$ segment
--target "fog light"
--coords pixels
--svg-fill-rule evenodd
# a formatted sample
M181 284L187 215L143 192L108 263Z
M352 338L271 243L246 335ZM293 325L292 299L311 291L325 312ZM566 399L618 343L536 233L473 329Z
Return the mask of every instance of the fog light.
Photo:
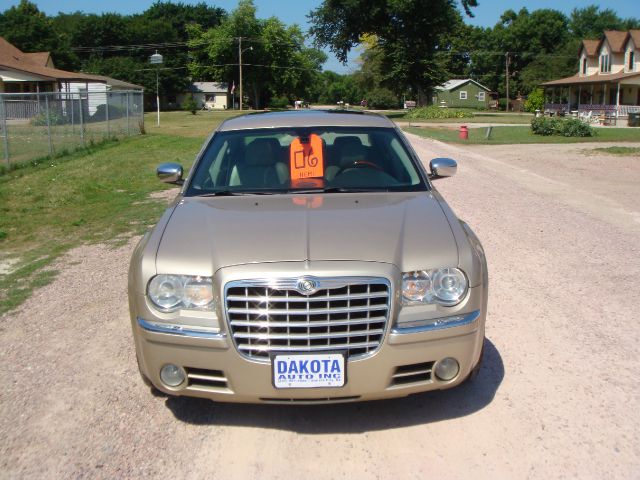
M186 375L182 368L173 364L167 364L162 367L160 374L160 378L164 384L170 387L176 387L180 385L185 381Z
M435 370L436 375L440 380L447 381L451 380L456 377L459 371L459 364L454 358L448 357L437 363Z

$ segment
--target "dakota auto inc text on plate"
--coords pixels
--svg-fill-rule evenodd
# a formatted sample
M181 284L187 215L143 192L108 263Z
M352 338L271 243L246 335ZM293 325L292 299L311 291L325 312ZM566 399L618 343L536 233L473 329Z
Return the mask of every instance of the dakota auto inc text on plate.
M273 383L276 388L310 388L333 387L342 387L345 383L345 358L343 354L287 354L283 355L275 355L272 360L273 372Z

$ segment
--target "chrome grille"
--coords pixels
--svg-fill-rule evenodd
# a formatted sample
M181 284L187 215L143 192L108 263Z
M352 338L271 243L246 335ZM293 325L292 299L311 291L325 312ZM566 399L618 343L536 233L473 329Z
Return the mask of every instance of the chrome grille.
M385 278L353 277L347 278L313 278L319 289L307 296L296 289L297 279L235 281L228 284L225 289L225 312L235 346L241 354L249 358L268 361L271 352L315 352L346 351L349 359L371 353L380 347L386 330L390 306L390 284Z

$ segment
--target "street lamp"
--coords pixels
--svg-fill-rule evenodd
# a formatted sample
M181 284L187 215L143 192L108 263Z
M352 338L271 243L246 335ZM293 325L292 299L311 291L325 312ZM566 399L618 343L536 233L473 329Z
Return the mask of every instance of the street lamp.
M253 46L243 49L242 48L242 37L238 37L239 47L238 45L239 57L239 92L240 97L239 102L239 109L242 110L243 108L243 84L242 61L242 53L249 50L253 50Z
M157 126L160 127L160 109L159 86L159 65L163 63L163 56L156 51L156 53L150 56L150 63L157 66L156 69L156 90L157 112Z

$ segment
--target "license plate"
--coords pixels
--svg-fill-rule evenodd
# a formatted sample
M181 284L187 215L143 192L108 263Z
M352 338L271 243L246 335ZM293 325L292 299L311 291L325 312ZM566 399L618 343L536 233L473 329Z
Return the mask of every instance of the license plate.
M344 354L334 354L277 354L272 357L273 385L277 388L308 388L341 387L346 384L346 367Z

